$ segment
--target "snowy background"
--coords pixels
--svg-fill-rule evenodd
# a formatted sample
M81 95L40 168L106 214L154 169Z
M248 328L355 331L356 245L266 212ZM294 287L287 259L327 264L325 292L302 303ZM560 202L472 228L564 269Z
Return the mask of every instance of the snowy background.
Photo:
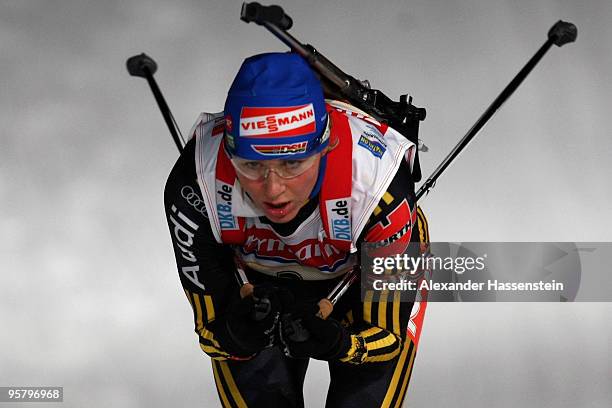
M124 63L129 56L146 51L160 66L156 77L184 133L200 111L220 111L230 83L242 60L252 54L286 48L263 28L239 21L240 1L59 1L5 0L0 3L0 272L0 385L64 385L66 407L217 407L209 359L199 351L188 304L180 288L162 204L163 184L178 154L144 80L128 76ZM608 0L332 1L282 1L282 6L295 20L293 35L314 45L340 67L394 97L408 91L429 112L420 134L431 150L421 158L427 176L544 41L549 28L560 18L577 24L579 32L577 43L553 48L422 203L430 220L433 241L612 241L610 206L612 95L612 3ZM430 304L406 404L415 407L608 407L612 405L612 304L574 303L570 304ZM328 374L324 363L312 362L305 388L308 406L322 406Z

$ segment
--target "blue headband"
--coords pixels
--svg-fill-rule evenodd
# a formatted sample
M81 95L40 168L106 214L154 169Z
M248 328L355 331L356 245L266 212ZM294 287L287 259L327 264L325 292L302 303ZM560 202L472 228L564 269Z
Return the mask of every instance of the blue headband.
M328 121L323 92L320 82L306 61L296 53L269 53L252 56L244 61L229 90L224 109L226 121L225 142L228 153L242 158L256 160L279 159L300 159L321 151L328 144L329 136L325 130Z

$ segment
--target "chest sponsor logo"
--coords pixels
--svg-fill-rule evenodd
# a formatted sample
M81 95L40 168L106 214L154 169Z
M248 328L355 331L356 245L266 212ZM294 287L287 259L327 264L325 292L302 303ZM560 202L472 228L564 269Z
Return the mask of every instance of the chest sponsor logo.
M219 219L221 230L238 230L238 224L236 219L232 214L232 196L233 186L230 185L219 180L216 180L216 198L217 212Z
M386 150L387 146L384 140L384 137L376 127L369 125L367 127L360 136L358 143L361 146L372 153L375 157L382 158Z
M205 291L205 287L199 276L199 268L198 261L192 249L196 232L200 226L177 209L173 204L170 209L172 213L167 216L170 223L173 236L173 241L181 255L182 261L177 261L182 274L195 285Z
M208 219L208 216L204 202L202 198L198 194L192 186L186 185L181 188L181 195L186 201L190 205L197 211Z
M286 137L297 136L312 133L316 130L314 108L312 104L307 105L284 107L243 107L241 112L239 125L240 136L247 137Z
M243 246L243 250L245 254L254 254L259 257L266 258L277 258L289 261L299 261L302 265L317 267L334 267L335 263L344 259L346 254L341 253L337 248L330 244L324 244L315 239L306 239L296 244L288 245L277 237L270 236L268 231L252 230Z
M344 199L326 200L326 205L327 217L330 228L331 238L335 240L350 241L352 240L351 224L350 198L342 198Z

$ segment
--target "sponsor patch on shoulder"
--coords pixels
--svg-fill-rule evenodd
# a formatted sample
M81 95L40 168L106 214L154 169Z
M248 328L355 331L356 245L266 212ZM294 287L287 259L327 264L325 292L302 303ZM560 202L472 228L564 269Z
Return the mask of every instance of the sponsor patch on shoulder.
M330 228L331 238L335 240L348 241L352 241L351 219L350 196L346 198L326 200L325 203L328 221Z
M238 223L236 218L232 214L232 197L233 187L229 184L223 182L217 179L216 182L216 196L217 212L221 230L238 230Z
M208 218L208 214L205 205L204 200L201 198L193 187L189 185L184 185L180 191L181 195L186 201L189 204L198 212L205 217Z
M371 125L366 125L366 128L360 136L358 143L361 146L372 153L375 157L382 158L386 150L387 146L381 133L377 128Z

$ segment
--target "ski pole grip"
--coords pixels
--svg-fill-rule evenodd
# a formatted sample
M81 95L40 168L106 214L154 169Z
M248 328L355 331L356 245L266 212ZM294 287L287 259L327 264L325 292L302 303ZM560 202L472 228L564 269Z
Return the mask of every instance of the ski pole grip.
M126 62L127 70L131 76L136 76L146 78L148 74L153 75L157 70L157 65L155 61L144 53L130 57Z
M329 299L325 298L321 299L318 303L319 311L316 315L325 321L331 314L333 310L333 305Z
M288 30L292 27L293 21L283 10L280 6L275 5L267 6L263 6L256 2L249 3L245 2L242 4L241 15L240 19L248 23L253 22L259 25L263 25L265 23L270 23L284 30Z
M560 47L565 44L576 41L577 35L577 27L571 23L560 20L548 31L548 38L556 45Z
M254 287L250 282L249 284L248 282L241 286L241 287L239 292L241 297L242 298L243 298L254 295L253 294Z

